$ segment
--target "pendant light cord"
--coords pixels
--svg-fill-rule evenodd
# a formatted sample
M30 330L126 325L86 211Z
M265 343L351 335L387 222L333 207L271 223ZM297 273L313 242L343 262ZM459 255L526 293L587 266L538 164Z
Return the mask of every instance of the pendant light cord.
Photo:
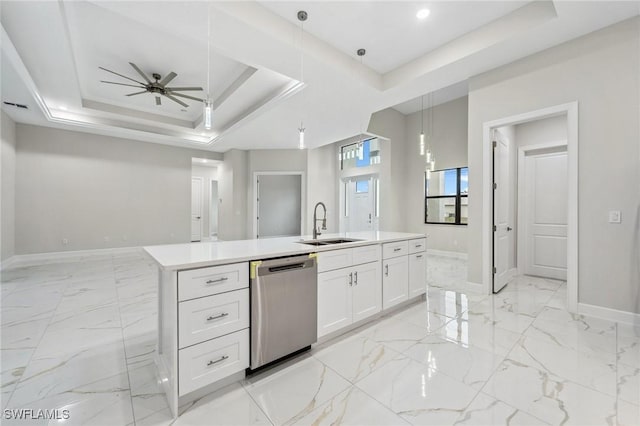
M304 21L300 21L301 23L300 27L301 31L300 38L300 72L301 84L304 85L304 52L303 48L304 34ZM301 114L304 114L305 98L304 87L301 96ZM301 121L300 129L303 129L303 118L302 116Z
M210 3L208 3L207 16L208 19L207 24L208 28L207 29L207 50L208 48L207 57L208 64L207 81L207 97L209 100L211 95L210 90L210 84L211 62L211 51L210 47L211 33L211 12Z

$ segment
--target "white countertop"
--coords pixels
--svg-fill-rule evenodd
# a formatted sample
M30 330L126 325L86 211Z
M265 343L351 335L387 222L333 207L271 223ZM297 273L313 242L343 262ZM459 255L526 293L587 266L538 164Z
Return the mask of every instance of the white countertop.
M360 246L375 243L379 243L420 238L425 238L424 234L393 232L351 232L345 233L322 234L317 239L346 238L357 239L361 241L322 246L301 245L300 240L312 240L311 235L291 237L244 240L207 242L149 246L143 249L155 260L162 269L169 270L188 269L230 263L323 251Z

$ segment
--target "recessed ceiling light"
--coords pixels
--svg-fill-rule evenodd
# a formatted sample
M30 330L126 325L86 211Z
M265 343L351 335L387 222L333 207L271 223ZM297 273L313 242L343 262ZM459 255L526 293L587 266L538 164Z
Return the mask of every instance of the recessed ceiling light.
M416 15L417 18L423 20L421 19L426 19L429 15L430 14L430 10L425 8L419 10Z

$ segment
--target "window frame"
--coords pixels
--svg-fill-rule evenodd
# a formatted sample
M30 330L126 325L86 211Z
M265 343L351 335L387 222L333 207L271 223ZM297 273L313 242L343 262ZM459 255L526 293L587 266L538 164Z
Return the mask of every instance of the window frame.
M462 167L452 168L436 170L430 173L439 172L445 172L448 170L456 170L456 195L440 195L430 196L428 195L427 178L427 174L425 171L424 178L424 223L427 224L444 225L465 226L469 223L462 223L461 220L462 203L461 202L463 198L468 198L468 191L465 195L461 193L461 169L467 169L467 177L468 175L468 166L464 166ZM428 199L442 199L445 198L455 198L455 222L432 222L428 221Z

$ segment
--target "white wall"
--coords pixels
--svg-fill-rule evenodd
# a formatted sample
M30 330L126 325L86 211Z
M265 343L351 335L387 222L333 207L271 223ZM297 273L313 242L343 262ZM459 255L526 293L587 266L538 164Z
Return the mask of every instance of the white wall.
M419 135L421 131L421 111L406 116L406 148L404 160L404 166L407 171L407 181L404 190L404 207L406 214L406 226L404 230L411 232L424 233L429 235L427 244L430 249L467 253L467 226L424 224L424 185L425 157L419 155ZM460 98L432 108L432 151L435 157L437 170L467 166L468 132L468 97ZM429 134L428 126L430 110L425 108L424 117L425 135Z
M515 126L515 139L518 147L555 142L561 142L566 145L567 137L567 116L566 114L520 124Z
M1 237L0 246L0 260L7 259L15 254L15 184L16 162L16 123L2 110L0 123L1 133L1 141L0 152L1 162L0 166L1 182L0 207Z
M194 165L192 167L192 177L201 177L202 181L202 226L203 239L211 236L211 213L212 209L211 190L211 180L218 180L218 171L217 167L210 167Z
M220 154L97 135L22 124L17 124L16 129L17 138L15 226L16 234L16 254L22 254L186 242L190 241L190 194L192 157L219 159ZM65 246L61 239L69 239Z
M404 188L407 180L406 157L407 153L406 144L406 125L405 116L394 109L389 108L372 114L368 128L368 132L385 137L388 141L381 141L380 188L380 214L379 231L406 231L406 201L404 195Z
M238 240L247 238L247 186L248 182L247 175L247 151L233 149L224 153L224 162L219 168L219 217L218 238L221 240Z
M483 123L489 121L573 101L579 104L579 192L578 196L579 250L578 302L626 311L640 312L638 300L638 283L632 281L631 270L636 267L637 254L632 254L633 238L640 191L639 113L640 67L639 19L635 18L572 41L471 79L469 99L469 158L470 206L468 279L473 282L482 282L482 267L492 253L483 253L483 233L482 188L490 183L483 182ZM622 211L623 223L616 225L607 223L607 212L610 208Z
M338 172L339 164L337 160L338 148L335 143L317 148L307 150L307 209L306 225L303 230L303 234L311 234L313 227L313 211L316 203L323 202L327 209L327 231L322 231L327 233L338 232L339 228ZM322 218L322 208L318 207L318 215Z

